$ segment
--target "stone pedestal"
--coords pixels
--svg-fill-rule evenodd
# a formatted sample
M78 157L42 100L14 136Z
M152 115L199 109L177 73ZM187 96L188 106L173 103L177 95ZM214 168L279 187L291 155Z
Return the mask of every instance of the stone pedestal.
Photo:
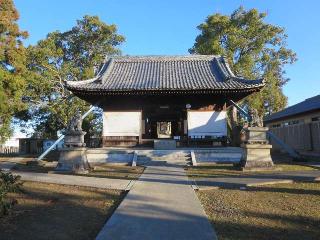
M273 163L271 158L270 151L272 147L268 142L266 137L266 133L269 129L266 127L249 127L244 129L245 133L245 141L241 146L244 151L242 158L239 165L244 170L266 170L273 169L274 167Z
M86 132L79 130L81 131L70 131L67 133L66 134L64 140L64 145L67 147L85 147L84 138L84 134L85 136Z
M250 144L268 144L268 141L266 136L266 132L269 130L268 127L248 127L244 129L243 129L245 136L244 142Z
M243 149L243 156L240 162L240 166L241 166L243 170L261 170L273 168L273 164L270 153L270 148L271 150L272 146L268 144L242 144L241 146Z
M67 147L60 150L60 155L57 167L56 167L55 171L64 172L83 173L87 173L89 168L89 164L87 160L86 154L86 150L88 150L84 147Z
M64 148L60 150L60 154L57 167L56 167L55 171L60 172L86 173L87 173L90 168L89 164L87 160L86 150L84 140L84 136L86 132L80 130L78 131L70 131L66 133L64 141Z

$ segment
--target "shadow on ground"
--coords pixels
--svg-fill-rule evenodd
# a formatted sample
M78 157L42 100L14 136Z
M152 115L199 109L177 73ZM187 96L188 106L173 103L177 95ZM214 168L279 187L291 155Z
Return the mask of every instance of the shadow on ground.
M14 208L10 215L0 218L0 240L41 240L46 239L65 240L74 239L81 240L94 239L106 221L112 214L125 195L119 191L113 190L103 190L81 187L65 186L50 184L25 182L21 192L10 196L17 198L18 203Z

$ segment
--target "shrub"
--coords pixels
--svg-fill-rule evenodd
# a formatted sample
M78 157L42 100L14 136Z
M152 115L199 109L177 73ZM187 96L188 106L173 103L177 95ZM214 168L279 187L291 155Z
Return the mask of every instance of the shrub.
M20 180L20 176L13 175L12 173L8 172L4 172L0 170L0 217L4 215L8 214L13 205L17 203L18 202L14 199L9 199L7 195L10 192L15 192L21 189L19 188L22 184Z

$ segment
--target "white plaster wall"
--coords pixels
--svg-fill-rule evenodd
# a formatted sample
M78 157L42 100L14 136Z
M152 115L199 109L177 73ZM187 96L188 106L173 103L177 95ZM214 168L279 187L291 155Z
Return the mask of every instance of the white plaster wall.
M226 120L227 115L226 111L188 111L188 136L226 136L227 134L227 118Z
M117 112L105 111L103 114L103 136L138 136L140 135L141 127L141 112L139 111L121 112Z

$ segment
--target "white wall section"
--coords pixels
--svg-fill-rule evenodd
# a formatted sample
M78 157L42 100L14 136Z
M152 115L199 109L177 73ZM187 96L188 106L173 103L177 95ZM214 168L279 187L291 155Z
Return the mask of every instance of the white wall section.
M188 111L188 136L227 136L227 118L226 120L227 115L226 111Z
M106 111L103 114L103 136L138 136L140 135L141 127L141 111L120 112L116 112Z

